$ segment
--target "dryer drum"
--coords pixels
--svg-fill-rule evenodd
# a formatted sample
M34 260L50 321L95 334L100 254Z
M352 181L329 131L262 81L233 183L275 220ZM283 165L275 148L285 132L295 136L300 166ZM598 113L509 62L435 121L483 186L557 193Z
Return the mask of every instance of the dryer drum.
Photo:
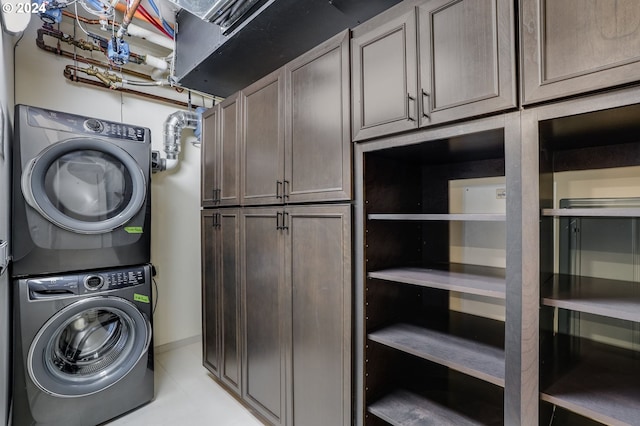
M126 376L147 352L151 341L151 323L133 303L121 298L109 296L107 297L93 297L76 302L59 311L44 324L32 342L27 359L27 369L34 384L49 394L60 397L80 397L94 394L110 387Z
M133 158L123 149L109 142L102 142L97 144L95 140L83 138L73 138L51 145L30 161L22 173L21 187L26 202L50 222L63 229L82 234L97 234L109 232L123 225L139 212L146 198L146 185L144 173Z

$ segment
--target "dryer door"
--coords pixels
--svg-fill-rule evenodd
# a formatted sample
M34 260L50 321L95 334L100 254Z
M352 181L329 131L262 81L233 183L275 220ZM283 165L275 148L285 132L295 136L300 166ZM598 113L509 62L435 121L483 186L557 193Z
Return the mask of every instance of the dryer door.
M151 323L132 302L116 297L92 297L74 303L64 308L48 320L37 334L30 347L27 360L27 367L31 380L43 391L58 397L78 397L90 395L101 391L115 384L129 373L147 353L151 340Z
M22 191L26 202L50 222L63 229L82 234L97 234L109 232L126 223L139 212L146 198L146 188L145 175L131 155L121 148L109 142L97 139L77 138L65 140L50 146L33 159L22 172Z

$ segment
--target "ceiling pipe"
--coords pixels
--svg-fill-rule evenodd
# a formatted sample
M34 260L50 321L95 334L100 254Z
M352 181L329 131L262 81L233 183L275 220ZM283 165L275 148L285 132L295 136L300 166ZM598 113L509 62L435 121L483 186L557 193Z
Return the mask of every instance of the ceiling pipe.
M136 11L142 0L133 0L133 1L125 15L124 14L123 20L116 34L116 38L122 39L127 30L128 27L131 22Z
M189 128L195 129L199 123L200 117L197 113L189 111L176 111L168 116L164 124L164 130L163 134L164 140L164 151L166 154L166 159L161 160L160 170L172 170L177 166L178 156L181 150L181 141L182 129Z

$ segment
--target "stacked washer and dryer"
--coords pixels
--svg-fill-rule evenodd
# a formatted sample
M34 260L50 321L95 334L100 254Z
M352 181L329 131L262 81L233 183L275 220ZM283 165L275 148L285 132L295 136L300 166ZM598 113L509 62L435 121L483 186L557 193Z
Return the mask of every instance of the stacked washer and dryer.
M153 399L152 291L152 267L150 263L150 188L151 154L149 129L21 105L16 107L13 164L12 234L13 326L13 425L97 425L132 410Z

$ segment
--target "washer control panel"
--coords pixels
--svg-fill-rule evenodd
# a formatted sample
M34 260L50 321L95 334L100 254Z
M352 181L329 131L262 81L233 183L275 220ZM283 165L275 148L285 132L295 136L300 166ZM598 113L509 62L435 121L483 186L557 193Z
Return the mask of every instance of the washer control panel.
M99 271L84 272L79 274L74 274L59 276L52 276L26 279L29 293L29 299L34 300L49 299L59 297L68 297L76 295L83 295L110 291L139 285L145 283L149 276L149 266L142 266Z

